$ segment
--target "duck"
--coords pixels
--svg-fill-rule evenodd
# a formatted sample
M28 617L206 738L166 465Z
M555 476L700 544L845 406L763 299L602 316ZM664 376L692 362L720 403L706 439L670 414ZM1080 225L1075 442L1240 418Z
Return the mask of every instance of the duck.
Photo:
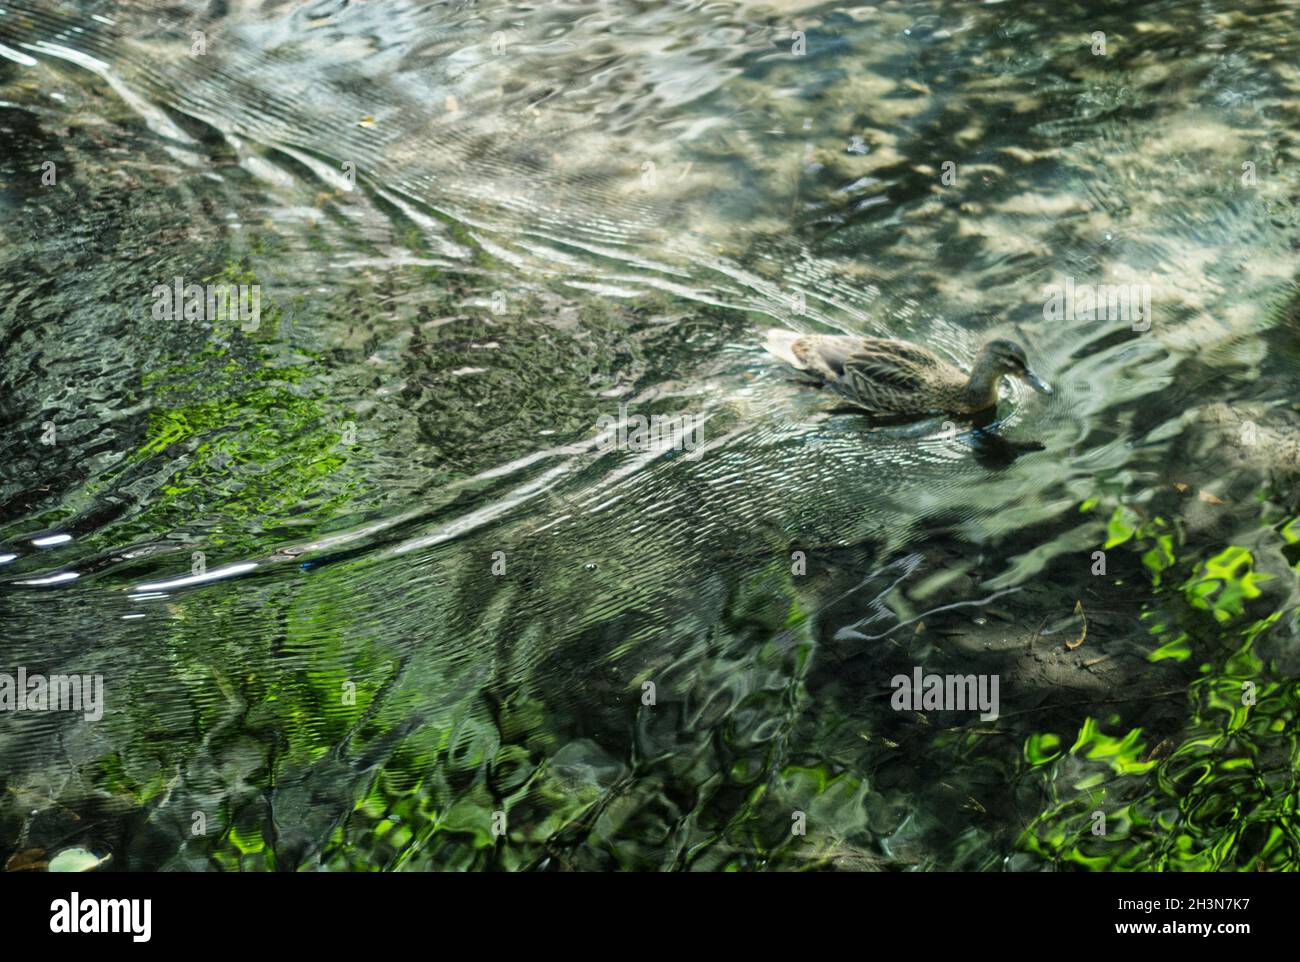
M801 334L777 328L766 331L765 350L798 370L809 373L856 408L879 417L920 417L939 414L974 415L996 407L1002 377L1017 377L1038 393L1051 396L1053 388L1029 367L1025 350L1013 340L995 339L985 343L975 358L969 375L925 347L904 340L843 335Z

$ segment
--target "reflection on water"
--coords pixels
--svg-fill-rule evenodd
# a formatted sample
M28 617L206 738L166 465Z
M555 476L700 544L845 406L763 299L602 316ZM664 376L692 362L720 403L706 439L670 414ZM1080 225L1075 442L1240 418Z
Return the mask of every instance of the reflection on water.
M102 673L107 710L95 724L61 713L17 713L0 724L0 848L20 854L82 846L115 867L1031 868L1060 852L1023 835L1041 812L1082 798L1082 779L1042 746L1096 723L1176 745L1195 710L1196 657L1150 657L1174 643L1151 626L1175 567L1245 543L1280 616L1249 637L1284 674L1295 623L1288 495L1296 468L1295 166L1300 74L1281 50L1296 38L1296 10L1278 5L1154 4L1099 13L1082 5L712 3L368 4L339 1L235 6L18 2L0 13L1 216L0 599L9 641L0 671ZM1056 389L1048 399L1009 383L995 423L876 424L835 410L761 351L762 330L771 327L909 338L965 366L989 336L1016 337ZM917 668L1000 677L1001 716L893 710L889 679ZM1150 297L1151 315L1044 309L1051 291L1121 288ZM655 416L697 424L700 444L609 442L609 424ZM258 291L257 318L209 310L223 284ZM194 310L160 318L155 290L194 286ZM1124 799L1149 797L1153 775Z

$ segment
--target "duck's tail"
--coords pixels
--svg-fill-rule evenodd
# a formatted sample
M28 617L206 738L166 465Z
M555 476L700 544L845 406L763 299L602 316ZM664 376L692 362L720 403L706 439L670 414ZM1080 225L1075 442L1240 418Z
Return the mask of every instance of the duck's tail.
M784 362L798 369L805 369L805 364L794 354L793 345L802 335L781 328L771 328L767 330L764 346L767 351Z

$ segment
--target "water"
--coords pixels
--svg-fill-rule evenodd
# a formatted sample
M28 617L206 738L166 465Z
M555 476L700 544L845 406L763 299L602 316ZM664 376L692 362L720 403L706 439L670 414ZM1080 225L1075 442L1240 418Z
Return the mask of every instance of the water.
M1283 4L1130 4L1100 14L1084 5L683 3L169 5L23 2L0 12L0 338L0 576L5 672L102 674L104 718L28 711L0 720L0 847L36 862L77 846L119 868L1046 868L1063 862L1026 841L1026 827L1056 804L1102 805L1066 756L1045 777L1026 740L1051 732L1068 748L1090 718L1116 737L1141 726L1147 761L1203 723L1196 678L1250 615L1279 614L1252 642L1278 678L1294 672L1295 562L1280 531L1296 509L1297 118L1296 9ZM943 419L882 427L840 412L761 352L762 330L772 326L913 339L964 365L988 337L1017 337L1056 392L1046 399L1009 384L991 441ZM1228 545L1245 545L1266 582L1254 607L1191 629L1194 658L1150 660L1170 586ZM1001 717L893 710L890 679L914 669L1000 677ZM1044 317L1046 286L1149 284L1154 321ZM176 282L257 285L256 318L158 317L156 290ZM693 418L700 443L689 450L607 449L598 425L636 415ZM1093 573L1113 515L1164 526L1107 548L1107 575ZM1143 554L1167 531L1179 564L1157 585ZM1157 776L1144 771L1112 799L1157 798Z

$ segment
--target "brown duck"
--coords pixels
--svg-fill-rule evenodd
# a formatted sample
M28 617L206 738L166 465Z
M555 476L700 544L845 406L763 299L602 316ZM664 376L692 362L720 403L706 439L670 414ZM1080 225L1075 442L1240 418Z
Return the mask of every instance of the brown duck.
M977 356L969 375L924 347L900 340L831 335L803 335L780 329L770 329L765 346L768 351L798 369L809 372L856 407L878 416L919 416L933 414L974 414L995 407L1002 376L1018 377L1039 393L1051 395L1051 387L1029 368L1024 350L1012 340L998 339L986 343Z

